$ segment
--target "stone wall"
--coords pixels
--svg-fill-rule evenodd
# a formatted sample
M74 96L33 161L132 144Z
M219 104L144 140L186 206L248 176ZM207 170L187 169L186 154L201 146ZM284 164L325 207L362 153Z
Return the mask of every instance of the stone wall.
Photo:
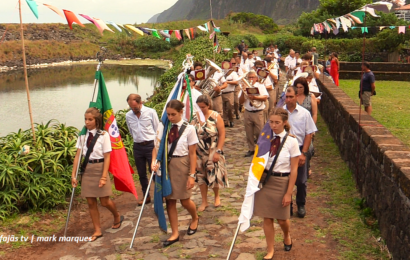
M373 209L378 220L381 234L394 258L395 259L410 259L410 150L388 130L373 118L363 111L361 115L361 120L359 126L359 106L339 88L326 78L317 81L323 93L322 101L319 107L321 114L328 126L330 132L339 148L342 157L346 162L355 177L359 191L366 200L368 205ZM358 148L357 138L359 128L361 133L359 140L359 157L357 152Z
M404 63L375 62L370 62L371 69L375 75L376 80L410 81L410 64ZM355 79L360 80L361 76L361 62L340 62L340 79Z

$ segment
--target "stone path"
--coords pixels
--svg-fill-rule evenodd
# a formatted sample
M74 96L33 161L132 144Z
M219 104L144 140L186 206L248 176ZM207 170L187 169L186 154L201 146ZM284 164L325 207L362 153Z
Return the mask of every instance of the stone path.
M125 220L119 230L113 230L108 228L111 224L111 217L102 221L108 229L104 230L104 236L95 242L79 244L71 243L58 243L39 253L37 259L55 259L66 260L87 259L92 260L143 259L147 260L186 259L226 259L236 229L239 214L245 192L249 168L252 158L243 158L247 150L243 120L235 120L235 128L227 128L227 136L224 148L229 176L229 188L221 190L221 207L217 208L213 206L213 193L210 189L208 200L210 206L200 214L198 232L192 236L187 236L186 231L190 222L190 215L178 202L180 241L167 248L162 247L162 242L170 236L159 230L152 204L147 205L132 249L129 248L132 236L140 210L138 207L125 213ZM276 233L275 238L275 259L336 259L338 255L334 240L318 231L322 230L327 224L323 215L315 205L322 203L316 197L307 201L307 215L304 219L292 218L291 234L294 248L289 252L285 252L283 248L283 239L282 232L277 224L275 224ZM251 222L251 228L245 232L239 234L232 254L230 259L245 260L262 259L266 251L266 245L264 233L262 227L262 219L254 217ZM75 231L71 231L70 236L89 236L91 231L91 220L85 227L77 227ZM198 207L202 201L198 188L192 198ZM131 194L124 194L120 196L129 196L128 206L136 204ZM309 192L315 192L315 183L309 186ZM88 217L88 212L81 212L80 216ZM119 210L125 206L117 203Z

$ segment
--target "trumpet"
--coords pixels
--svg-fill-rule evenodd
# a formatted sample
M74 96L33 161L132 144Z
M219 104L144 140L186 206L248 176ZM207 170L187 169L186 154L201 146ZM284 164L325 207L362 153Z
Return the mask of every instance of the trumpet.
M252 106L256 108L260 108L264 103L263 101L257 100L250 100L246 91L244 91L245 98L248 99ZM245 73L238 81L244 82L243 83L245 84L246 88L256 88L248 82L246 79L248 73Z

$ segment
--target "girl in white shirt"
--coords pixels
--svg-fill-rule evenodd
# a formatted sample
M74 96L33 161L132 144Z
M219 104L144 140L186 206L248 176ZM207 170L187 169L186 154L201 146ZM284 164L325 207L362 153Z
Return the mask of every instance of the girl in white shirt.
M274 220L276 218L284 234L284 247L285 251L290 251L292 246L292 241L290 235L290 209L291 197L297 176L297 171L300 152L297 140L294 136L288 135L282 149L270 175L262 189L255 193L254 204L254 215L259 216L264 218L264 222L263 226L267 244L267 255L262 259L272 259L274 254L275 231L274 228ZM269 117L269 124L272 130L271 148L268 161L265 167L265 172L269 170L273 162L280 145L290 128L288 121L288 112L282 108L275 108L271 113Z
M116 206L109 196L112 196L112 191L110 179L108 172L110 161L111 143L109 134L106 132L101 130L103 124L102 115L97 108L88 108L85 113L85 125L87 129L87 134L79 137L76 144L77 152L73 163L72 178L72 186L76 187L78 183L76 176L78 162L80 159L81 149L84 157L93 138L98 131L100 135L96 141L83 174L82 173L81 190L81 195L87 199L89 210L95 231L90 240L92 242L103 236L102 234L97 203L97 196L99 199L102 206L107 208L113 215L114 219L112 229L119 229L125 217L119 215L117 211Z
M172 194L166 197L166 206L169 219L171 225L172 233L171 237L162 243L164 247L171 245L179 240L178 223L178 214L176 206L178 198L182 205L192 215L192 220L187 231L187 235L193 235L197 232L199 218L197 214L195 203L190 198L195 183L196 175L196 147L198 140L194 126L187 124L176 145L176 147L168 164L168 171L172 189ZM169 120L172 124L171 128L166 136L170 142L168 145L168 153L171 148L174 136L178 137L180 128L184 124L183 115L184 104L178 100L170 100L166 107L166 112ZM156 158L163 134L164 127L161 123L158 128L155 140L155 147L153 150L152 158ZM160 164L152 162L152 171L157 172Z

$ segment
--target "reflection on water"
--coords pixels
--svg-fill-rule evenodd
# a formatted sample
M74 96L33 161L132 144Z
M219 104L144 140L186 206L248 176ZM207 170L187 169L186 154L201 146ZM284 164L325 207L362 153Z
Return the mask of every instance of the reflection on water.
M92 97L94 86L93 86L96 65L79 65L75 66L34 69L28 71L31 100L34 122L46 122L52 119L57 119L62 123L66 123L80 128L83 124L83 113L87 109ZM116 111L127 107L126 98L130 93L139 93L144 100L150 96L164 70L157 68L137 66L103 65L101 69L103 73L113 109ZM0 73L0 137L20 129L28 129L30 125L23 70Z

